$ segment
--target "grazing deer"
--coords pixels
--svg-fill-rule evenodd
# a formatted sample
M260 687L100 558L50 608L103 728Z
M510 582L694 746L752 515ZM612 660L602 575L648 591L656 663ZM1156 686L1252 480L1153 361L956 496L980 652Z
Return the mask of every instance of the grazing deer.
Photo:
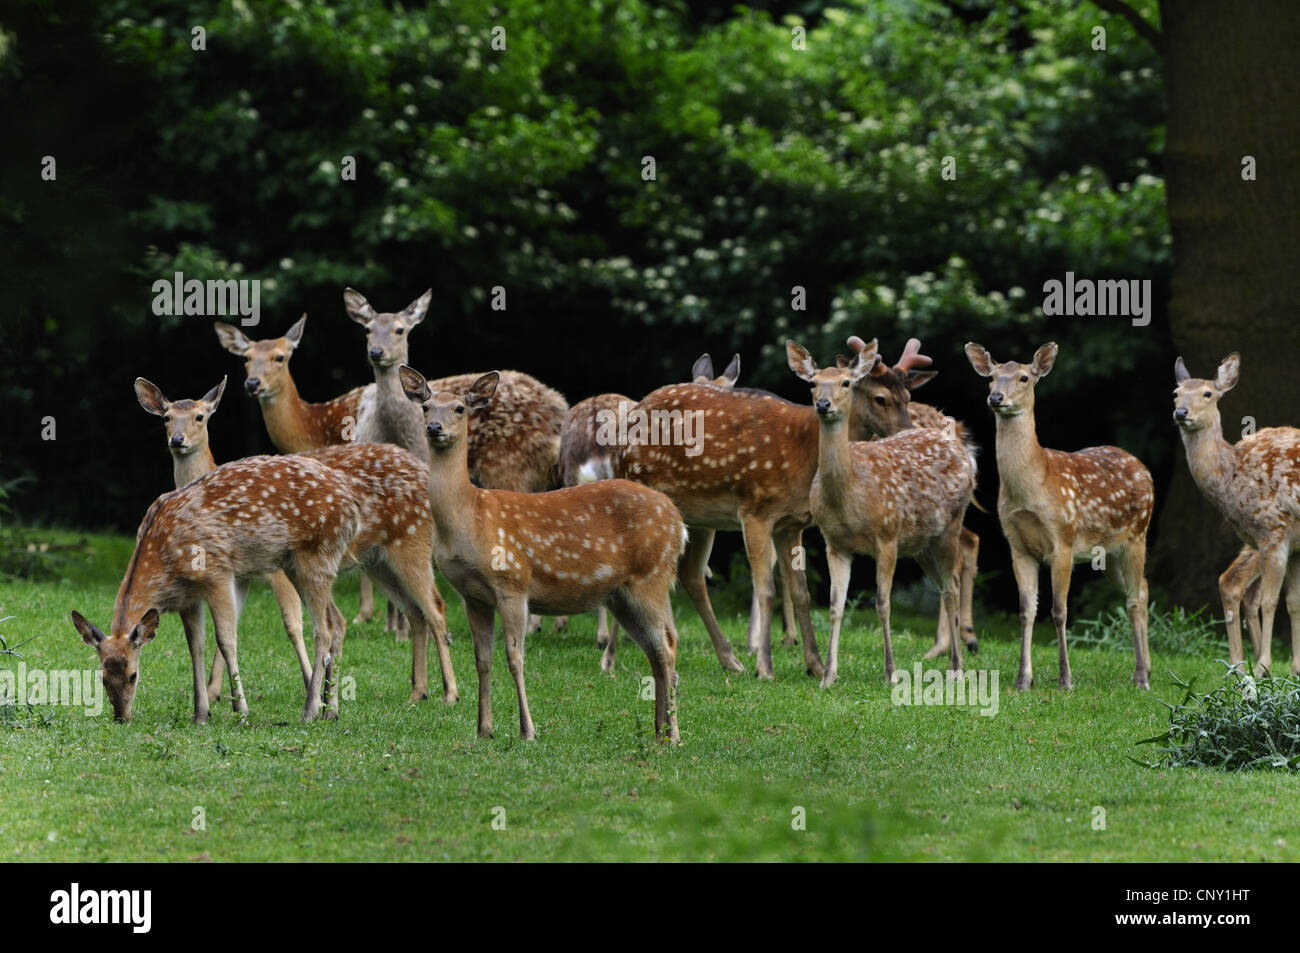
M524 639L529 610L544 614L579 613L605 603L648 658L655 682L655 733L678 741L675 707L676 639L668 628L669 594L686 537L685 525L668 497L624 480L608 480L537 494L481 489L471 483L468 464L468 420L492 401L500 378L495 371L482 376L461 393L433 392L421 374L406 366L400 369L404 392L422 408L431 454L429 496L435 527L434 546L439 565L463 598L473 638L479 683L478 735L492 735L490 688L494 613L500 612L510 668L517 692L521 738L536 737L524 685Z
M180 488L161 495L149 508L137 532L136 545L116 598L112 623L108 635L74 611L71 620L85 642L98 652L103 680L117 721L129 721L138 680L141 649L155 637L160 613L179 612L193 661L194 722L205 723L210 713L204 665L203 605L206 601L212 613L219 650L230 672L232 709L242 717L248 710L237 658L237 623L250 580L283 569L305 602L313 623L316 649L304 718L314 717L313 698L318 711L322 685L330 683L333 664L329 646L342 639L342 617L331 601L334 579L359 527L359 506L344 474L309 458L256 456L219 466Z
M162 418L166 424L167 444L173 460L174 481L177 490L216 467L210 450L208 425L220 402L226 382L226 377L199 400L169 401L155 384L141 377L136 379L134 386L138 401L144 410ZM279 607L285 630L299 660L305 686L310 684L311 664L304 644L301 600L297 592L281 570L266 576ZM207 689L210 703L219 700L225 666L222 652L216 651L213 658Z
M830 634L822 688L836 681L839 638L854 553L869 554L876 560L877 611L883 630L885 678L892 683L895 677L890 628L890 595L897 558L913 556L939 588L946 612L943 621L953 629L957 628L957 569L962 521L975 484L974 462L950 417L944 429L908 428L893 436L871 441L851 442L849 434L855 386L878 365L874 341L844 365L819 369L807 351L791 340L787 344L787 363L796 376L812 385L813 405L820 423L817 469L809 494L812 516L825 538L831 579ZM951 670L962 671L960 635L953 631L948 639Z
M933 406L911 400L911 393L938 375L936 371L916 369L929 367L933 360L920 352L921 342L912 337L906 344L900 359L891 367L882 361L860 382L853 406L859 432L868 432L875 437L887 437L911 427L943 430L949 418ZM978 642L973 623L973 593L978 561L979 537L969 529L962 528L958 570L960 583L960 628L965 647L973 653L978 652ZM944 615L946 610L941 604L935 643L925 654L926 659L948 653L949 624ZM974 454L978 452L978 447L969 431L958 421L958 436ZM864 352L868 346L860 337L852 336L846 341L855 354Z
M1033 685L1031 647L1037 604L1039 563L1048 563L1051 572L1052 616L1058 637L1059 687L1072 688L1066 638L1068 590L1074 561L1090 561L1103 552L1126 596L1126 607L1132 627L1135 651L1134 684L1149 689L1150 662L1147 627L1148 589L1144 574L1147 532L1155 499L1150 473L1140 461L1119 447L1103 446L1068 452L1045 449L1037 441L1034 411L1036 385L1053 368L1059 348L1052 342L1039 348L1030 364L997 363L982 346L969 342L964 349L975 373L991 379L988 404L996 416L996 453L1000 484L997 514L1012 551L1013 569L1019 590L1022 643L1017 690L1027 690Z
M1228 576L1236 566L1236 586L1257 574L1260 578L1259 597L1261 617L1257 651L1256 674L1270 672L1273 624L1281 589L1285 582L1292 629L1291 674L1300 674L1300 532L1300 429L1289 427L1263 428L1231 445L1224 438L1218 405L1220 398L1239 382L1240 356L1234 352L1223 359L1213 380L1191 378L1181 358L1177 359L1174 421L1180 429L1189 468L1198 487L1223 515L1244 544L1255 551L1253 558L1244 551L1224 575ZM1244 664L1239 623L1229 622L1230 663Z

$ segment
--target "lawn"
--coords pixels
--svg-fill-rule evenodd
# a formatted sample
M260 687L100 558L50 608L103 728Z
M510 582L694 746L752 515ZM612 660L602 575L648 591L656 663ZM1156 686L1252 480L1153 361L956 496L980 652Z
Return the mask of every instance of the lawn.
M355 678L355 700L344 702L339 723L300 724L303 689L269 589L255 585L241 627L240 657L252 715L240 725L223 698L207 727L192 726L188 654L178 618L166 616L155 643L145 648L133 723L121 725L71 706L8 707L0 718L0 860L468 860L505 859L1297 860L1296 778L1285 774L1150 769L1130 761L1152 756L1134 741L1161 733L1168 719L1159 700L1180 697L1168 673L1209 686L1223 671L1213 658L1153 653L1153 692L1140 694L1130 683L1132 655L1109 648L1076 647L1071 654L1076 688L1069 694L1055 689L1055 645L1041 625L1034 661L1039 686L1027 694L1012 691L1019 647L1011 618L979 616L981 650L966 666L1001 670L998 714L989 718L968 707L894 706L883 680L879 630L869 607L851 615L842 641L839 683L823 692L804 674L797 648L775 648L776 681L722 674L695 613L678 593L681 746L652 743L652 703L639 697L648 663L632 645L622 644L614 677L599 672L593 616L573 619L568 633L541 632L528 640L526 666L537 742L519 742L513 688L499 646L493 674L494 739L475 738L475 670L459 601L443 581L451 605L452 651L463 700L451 709L434 700L409 705L409 647L394 643L377 622L349 628L341 674ZM91 553L51 583L0 582L0 631L11 644L35 636L20 651L28 668L94 669L94 657L67 620L74 607L105 628L131 540L91 535ZM930 618L895 613L895 652L908 670L933 638ZM343 578L337 596L346 614L356 611L356 580ZM744 624L731 605L723 623L733 641L743 646ZM0 668L17 669L18 659L3 655ZM824 648L827 615L816 619Z

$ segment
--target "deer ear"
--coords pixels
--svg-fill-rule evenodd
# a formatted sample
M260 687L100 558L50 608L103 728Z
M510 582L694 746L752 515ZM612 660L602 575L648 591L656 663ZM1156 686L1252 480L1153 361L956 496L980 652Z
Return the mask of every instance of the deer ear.
M1238 352L1233 352L1222 360L1216 373L1215 386L1220 392L1225 392L1235 387L1239 379L1240 358Z
M307 319L307 315L305 312L288 330L284 336L289 343L292 350L296 351L300 344L305 327L305 323Z
M914 391L935 378L938 372L929 370L923 371L912 370L908 372L905 384L909 391Z
M106 637L101 630L79 613L74 610L71 614L71 621L85 643L96 648Z
M692 382L709 382L714 378L713 367L711 357L707 352L698 358L692 366L691 375Z
M474 381L465 395L466 404L474 411L488 406L496 392L500 374L496 371L491 371Z
M141 647L154 639L160 618L157 608L151 608L141 618L132 631L129 637L131 643L137 647Z
M855 384L868 376L877 376L883 365L882 359L870 345L866 350L857 353L847 366L851 379Z
M223 395L227 381L227 377L223 376L222 380L201 398L209 406L209 413L214 412L217 408Z
M739 353L736 353L731 360L722 374L722 378L726 380L729 386L734 386L739 376L741 368L741 359Z
M236 355L243 356L251 346L252 342L238 329L223 322L214 322L214 328L221 344L226 350Z
M1040 378L1046 376L1053 368L1058 352L1058 345L1053 342L1041 346L1036 352L1032 364L1032 369L1036 376Z
M792 340L788 340L786 345L788 366L794 372L796 376L805 381L811 382L818 370L817 366L806 349Z
M134 383L135 393L140 404L146 412L159 416L163 416L166 410L166 406L169 402L156 385L144 378L138 376Z
M364 326L368 326L375 317L376 313L365 297L353 289L345 288L343 295L345 311L352 320Z
M398 367L399 379L404 392L409 399L422 405L431 396L426 380L418 371L407 365L403 364Z
M965 346L965 352L972 367L980 376L991 377L996 363L987 350L976 342L968 342Z
M1190 379L1190 374L1187 370L1182 355L1176 358L1175 367L1175 378L1177 383L1181 383L1186 380Z
M413 326L425 320L432 295L432 289L428 289L423 295L409 305L402 313L409 326Z

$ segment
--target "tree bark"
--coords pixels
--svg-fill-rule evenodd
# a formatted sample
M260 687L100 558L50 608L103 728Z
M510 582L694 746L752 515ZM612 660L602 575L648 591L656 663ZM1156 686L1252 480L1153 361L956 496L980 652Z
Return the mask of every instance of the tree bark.
M1195 376L1211 378L1220 359L1234 350L1242 354L1241 382L1220 404L1227 440L1239 440L1247 416L1259 427L1300 424L1300 190L1300 4L1292 0L1163 0L1161 5L1167 103L1166 188L1174 255L1169 326L1173 343ZM1180 604L1218 604L1217 578L1241 544L1196 488L1181 452L1168 494L1159 512L1150 576ZM1242 181L1243 159L1250 155L1256 160L1256 181ZM1170 439L1178 439L1171 422Z

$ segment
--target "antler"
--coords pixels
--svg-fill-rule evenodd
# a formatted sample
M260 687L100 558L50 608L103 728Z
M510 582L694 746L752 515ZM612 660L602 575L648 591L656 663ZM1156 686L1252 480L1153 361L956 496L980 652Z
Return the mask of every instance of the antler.
M932 363L932 358L920 353L921 343L917 338L910 338L907 342L898 362L894 366L894 370L905 374L914 367L929 367Z
M869 344L855 335L849 337L846 342L856 355L861 355L869 348L876 350L876 339ZM887 373L889 369L877 352L874 358L874 363L868 374L873 377L880 377Z

